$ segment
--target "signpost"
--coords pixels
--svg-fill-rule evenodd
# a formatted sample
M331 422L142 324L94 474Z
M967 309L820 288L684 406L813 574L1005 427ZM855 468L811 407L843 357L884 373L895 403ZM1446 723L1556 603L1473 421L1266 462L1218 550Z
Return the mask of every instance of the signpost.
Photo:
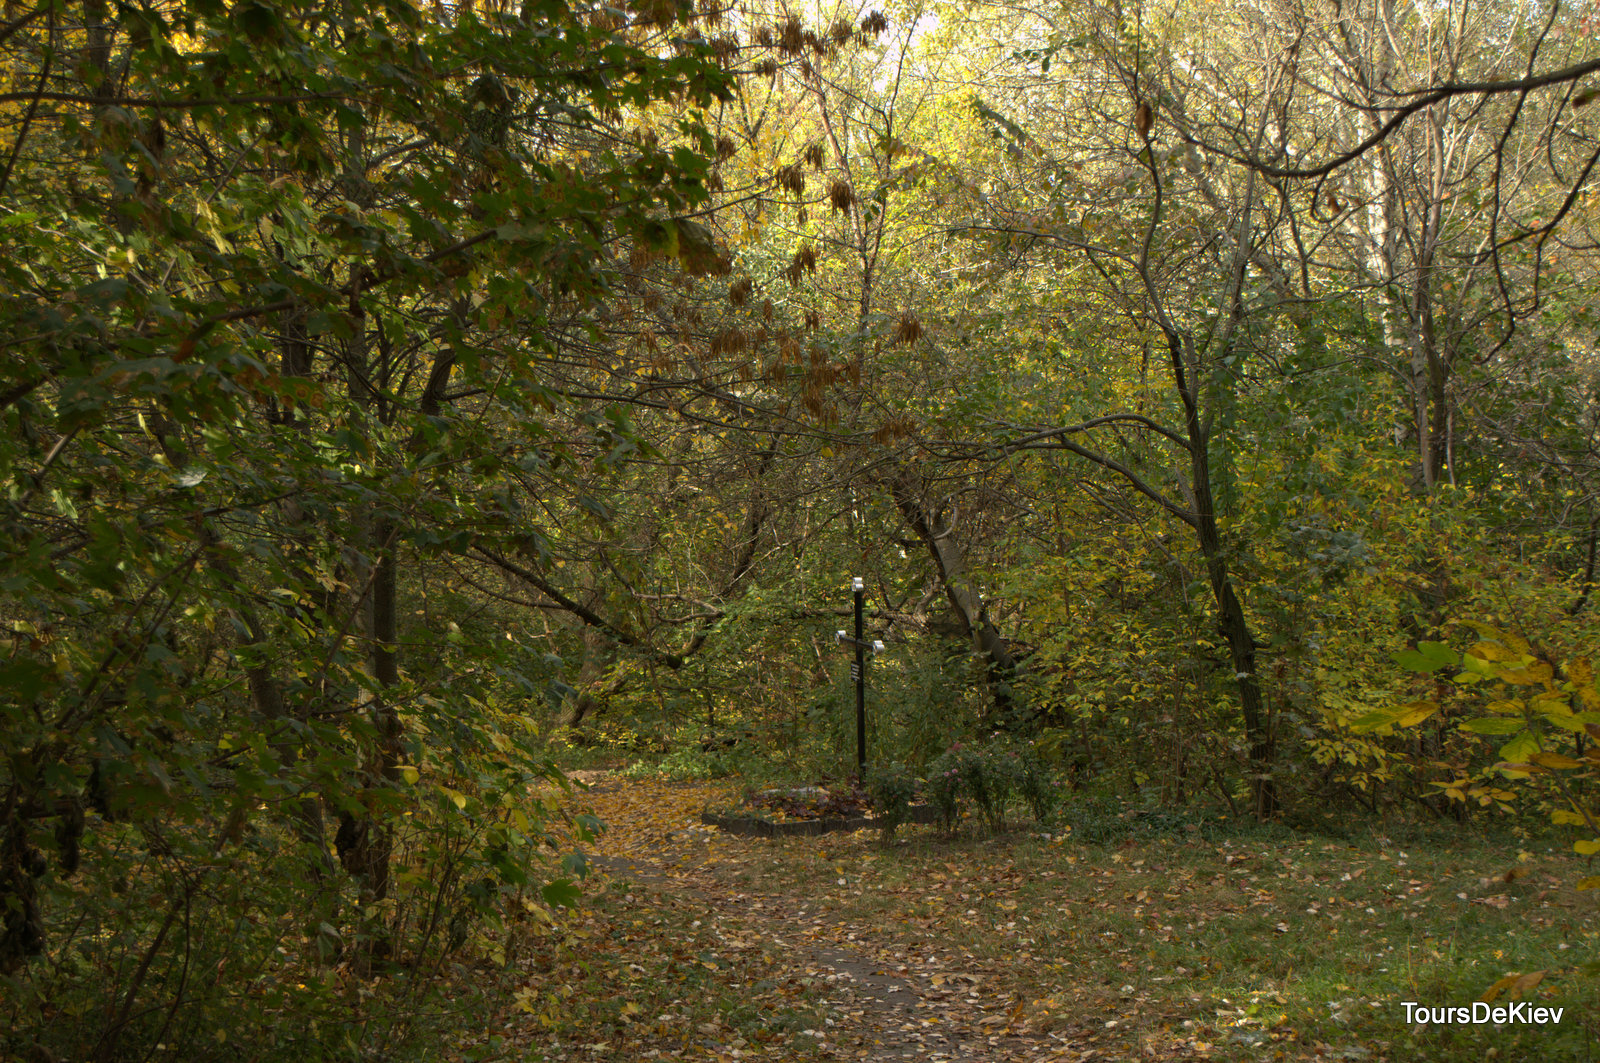
M863 603L864 599L864 579L855 576L852 580L854 612L854 638L848 637L845 630L836 631L836 639L839 643L854 646L855 658L851 666L851 675L856 685L857 775L858 782L865 782L866 745L865 724L865 656L869 651L875 654L885 649L881 641L865 642L864 637Z

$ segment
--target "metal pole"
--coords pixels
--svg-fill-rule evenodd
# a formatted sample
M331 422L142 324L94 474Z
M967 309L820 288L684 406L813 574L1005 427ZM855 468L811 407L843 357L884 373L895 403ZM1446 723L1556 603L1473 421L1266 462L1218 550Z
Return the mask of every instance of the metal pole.
M866 744L865 725L865 679L864 666L865 654L863 612L864 580L855 576L852 585L854 601L857 752L857 779L859 783L865 783Z

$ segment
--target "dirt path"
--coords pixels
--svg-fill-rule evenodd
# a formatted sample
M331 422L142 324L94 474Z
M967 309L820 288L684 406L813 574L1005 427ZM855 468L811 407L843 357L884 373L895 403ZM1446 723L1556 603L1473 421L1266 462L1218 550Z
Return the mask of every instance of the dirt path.
M637 804L628 784L597 774L580 800L612 827L590 857L611 886L649 894L709 928L725 948L777 951L784 969L819 993L828 1011L823 1028L811 1032L821 1056L838 1059L959 1063L1022 1060L1083 1060L1097 1057L1057 1033L1032 1031L1021 1020L1021 1001L995 999L987 989L994 973L925 943L896 943L874 933L873 940L833 921L809 898L749 889L750 869L761 865L766 839L731 838L698 823L691 809Z

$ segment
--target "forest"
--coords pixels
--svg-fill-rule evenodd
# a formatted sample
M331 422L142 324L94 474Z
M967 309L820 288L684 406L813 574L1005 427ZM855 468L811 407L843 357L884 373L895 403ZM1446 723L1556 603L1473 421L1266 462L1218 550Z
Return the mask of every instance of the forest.
M1590 1058L1600 1040L1595 855L1600 853L1600 711L1594 593L1600 532L1599 192L1600 11L1591 0L1037 0L795 0L4 0L0 42L0 1058L43 1063L184 1060ZM882 828L846 838L725 839L696 816L767 801L767 825L810 817L816 794ZM959 1037L914 1051L886 988L848 1006L829 993L898 976ZM1566 1007L1548 1028L1418 1022L1400 1004ZM800 955L777 939L825 910L828 942ZM931 967L907 939L967 950Z

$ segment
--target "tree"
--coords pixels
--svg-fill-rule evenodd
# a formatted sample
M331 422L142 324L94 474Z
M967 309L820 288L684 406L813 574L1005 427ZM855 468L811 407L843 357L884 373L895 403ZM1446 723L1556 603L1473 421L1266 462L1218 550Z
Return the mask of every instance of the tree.
M552 497L576 496L628 431L550 381L550 330L583 326L611 282L603 251L620 238L685 254L680 215L704 199L710 144L693 111L726 96L728 81L706 42L662 58L657 45L693 12L671 3L628 14L560 3L439 10L354 2L339 5L30 7L6 23L0 41L20 87L0 98L8 119L0 182L0 323L5 612L12 631L3 729L0 965L12 980L6 1048L108 1060L145 1055L157 1041L189 1043L194 1053L289 1052L304 1034L221 1006L264 964L312 964L352 945L362 963L414 959L457 945L473 914L494 914L498 892L523 890L542 828L508 797L546 766L529 754L527 722L508 691L537 689L551 666L504 627L488 631L464 613L444 640L426 628L442 603L461 599L446 574L475 548L541 558L541 540L501 478L524 475ZM685 146L671 155L614 139L623 110L682 102ZM43 1028L39 1004L109 994L94 1023ZM448 865L437 892L395 888L394 863ZM352 907L326 856L333 841L351 874ZM314 1013L322 991L302 988L276 1004ZM198 955L215 977L187 977Z
M1536 315L1567 283L1554 276L1578 249L1557 235L1565 225L1580 245L1591 241L1578 205L1598 159L1576 109L1589 100L1577 83L1598 67L1586 34L1556 5L1546 11L1451 4L1436 8L1380 1L1338 7L1330 17L1299 5L1262 18L1260 29L1292 50L1282 110L1266 146L1247 142L1226 112L1174 123L1185 142L1254 169L1302 204L1296 211L1309 225L1335 223L1329 244L1342 248L1351 291L1370 291L1380 299L1385 344L1408 399L1421 487L1455 481L1455 441L1468 427L1471 384L1461 381L1463 365L1509 368L1541 346Z

